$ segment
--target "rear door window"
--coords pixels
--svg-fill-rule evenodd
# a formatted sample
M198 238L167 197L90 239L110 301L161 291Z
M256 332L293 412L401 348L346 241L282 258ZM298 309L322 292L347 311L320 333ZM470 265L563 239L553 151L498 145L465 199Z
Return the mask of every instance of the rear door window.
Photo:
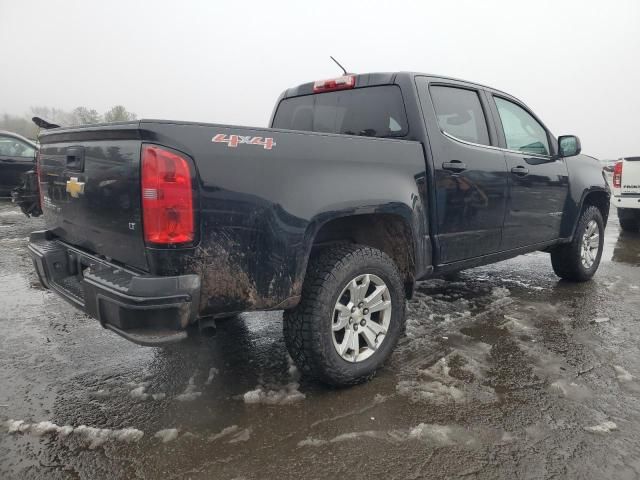
M404 105L399 87L392 85L379 86L339 91L289 98L281 101L276 112L273 123L273 128L377 137L402 137L408 134L408 125Z
M435 85L430 87L431 94L439 126L442 131L458 139L482 145L490 145L487 124L477 91L461 88Z

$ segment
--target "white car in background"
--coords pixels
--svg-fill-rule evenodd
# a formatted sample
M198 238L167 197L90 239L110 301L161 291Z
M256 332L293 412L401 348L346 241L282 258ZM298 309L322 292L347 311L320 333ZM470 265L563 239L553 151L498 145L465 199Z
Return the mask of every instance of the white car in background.
M622 230L637 232L640 230L640 156L636 157L629 157L620 159L616 164L613 171L612 182L614 199L613 203L617 208L618 216Z

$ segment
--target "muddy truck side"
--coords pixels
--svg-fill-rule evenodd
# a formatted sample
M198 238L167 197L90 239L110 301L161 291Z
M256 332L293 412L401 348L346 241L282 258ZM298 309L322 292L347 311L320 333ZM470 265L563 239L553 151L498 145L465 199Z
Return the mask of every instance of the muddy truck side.
M284 337L291 356L305 375L336 386L368 380L389 356L404 330L405 305L417 280L494 262L537 250L550 252L553 269L560 277L577 281L589 280L598 268L609 207L609 191L597 161L581 154L577 136L554 137L526 105L506 93L470 82L412 73L350 75L287 89L278 100L268 128L151 120L50 130L41 136L37 175L46 228L31 235L29 248L41 282L112 331L141 345L160 345L185 338L190 331L211 329L219 318L246 311L284 310Z

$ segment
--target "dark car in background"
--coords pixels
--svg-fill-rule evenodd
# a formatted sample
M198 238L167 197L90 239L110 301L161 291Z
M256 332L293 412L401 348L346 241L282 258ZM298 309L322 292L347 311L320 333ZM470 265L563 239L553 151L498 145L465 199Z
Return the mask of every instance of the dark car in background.
M38 150L38 145L32 141L18 134L0 130L0 196L7 197L11 195L11 191L22 183L22 175L35 167L35 157Z

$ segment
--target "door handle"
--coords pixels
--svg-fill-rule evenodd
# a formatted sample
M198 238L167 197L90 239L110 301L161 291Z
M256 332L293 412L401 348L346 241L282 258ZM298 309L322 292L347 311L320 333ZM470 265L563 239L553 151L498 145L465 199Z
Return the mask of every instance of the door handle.
M454 172L461 172L467 169L467 168L466 164L458 160L453 160L449 162L443 162L442 167L445 171L446 170Z
M522 166L516 166L511 169L511 172L516 175L522 176L526 176L529 172L529 171L526 167Z

